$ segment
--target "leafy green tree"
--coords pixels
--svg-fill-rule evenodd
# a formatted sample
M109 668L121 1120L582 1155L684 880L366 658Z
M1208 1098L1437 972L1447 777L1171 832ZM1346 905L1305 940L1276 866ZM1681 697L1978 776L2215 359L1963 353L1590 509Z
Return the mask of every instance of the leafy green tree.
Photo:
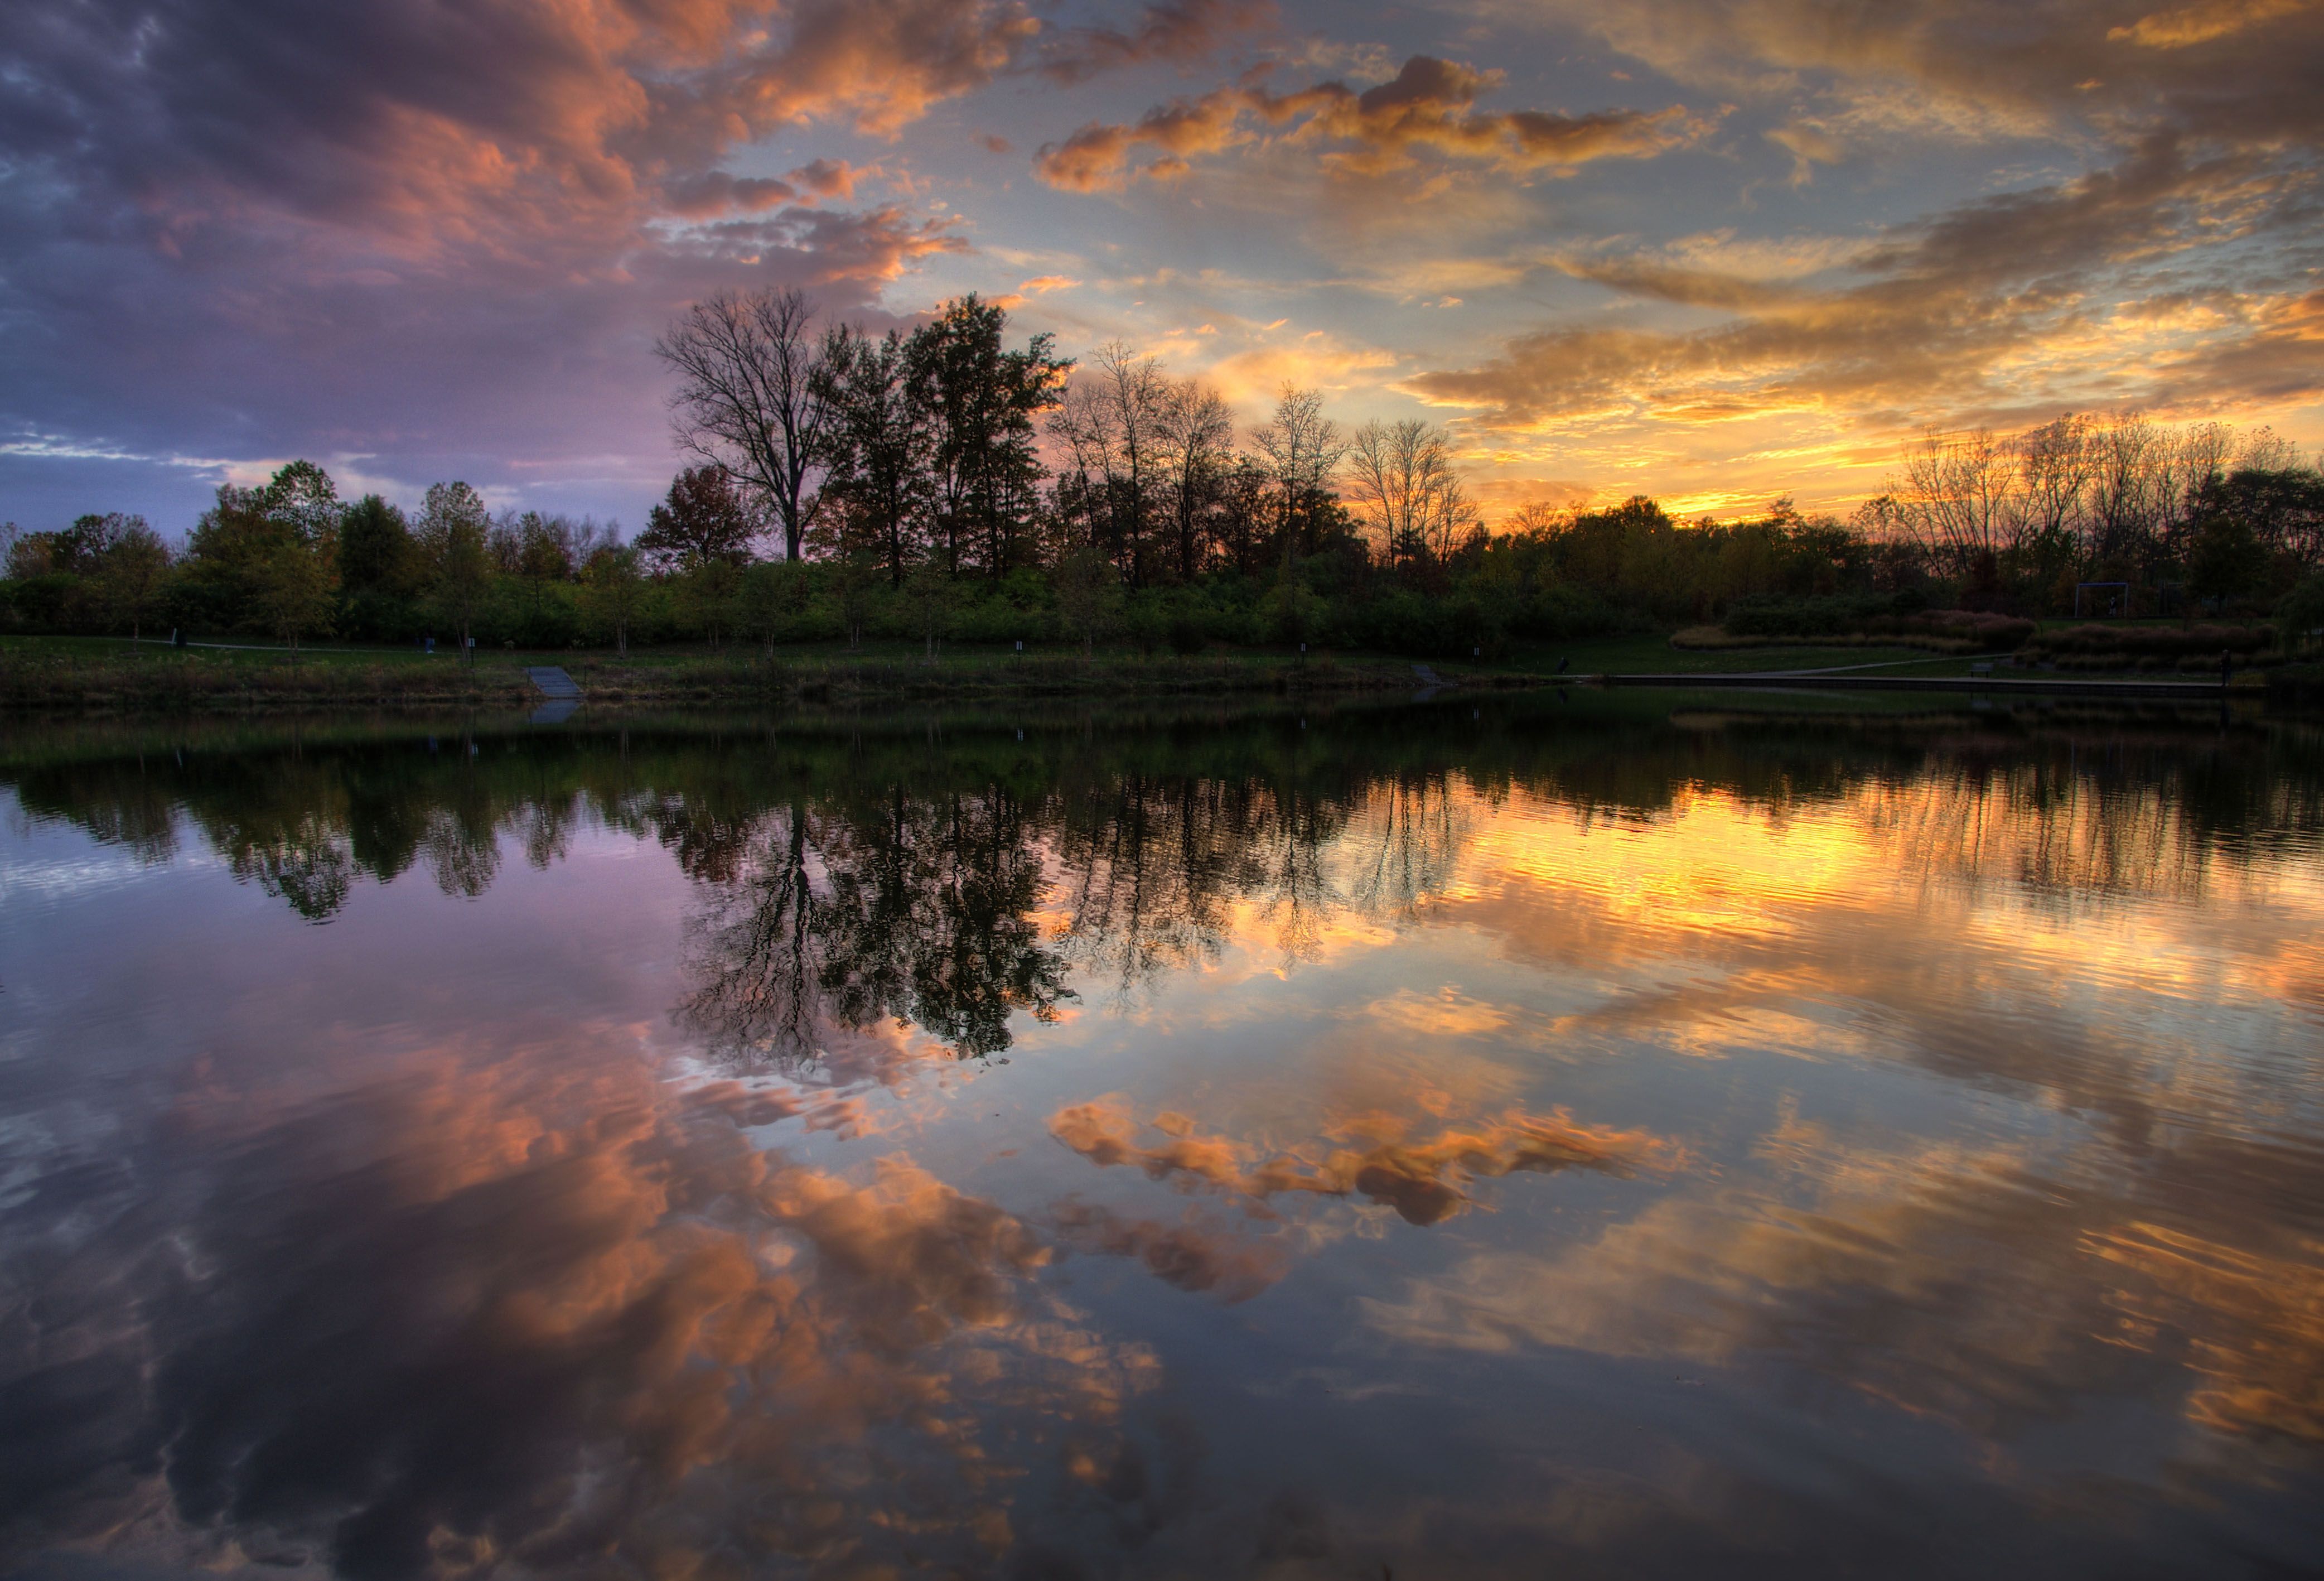
M374 493L348 504L342 515L338 532L337 568L343 589L351 596L365 594L407 595L418 589L424 571L404 513Z
M1052 337L1037 334L1020 352L1004 349L1007 311L971 293L947 304L938 319L915 330L904 350L911 404L923 413L930 439L928 491L947 574L959 574L964 548L976 553L987 576L998 579L1011 569L1013 546L1021 538L1040 473L1033 418L1059 403L1074 364L1054 356Z
M573 574L573 534L570 523L563 518L545 516L538 512L526 512L519 520L517 569L531 590L531 615L537 626L540 616L546 584L563 580Z
M837 578L840 610L851 650L860 649L872 608L873 591L880 572L877 559L871 550L859 548L843 551L838 564Z
M1085 658L1092 656L1095 641L1112 633L1119 622L1123 600L1119 575L1106 558L1086 546L1071 551L1058 563L1056 575L1059 609L1067 634L1080 640Z
M2289 653L2298 654L2317 639L2318 633L2324 633L2324 571L2311 572L2285 596L2276 611L2282 648Z
M903 595L914 625L924 638L926 661L933 665L944 638L949 634L955 606L955 596L952 578L933 559L915 568L904 585Z
M309 461L298 460L284 466L264 485L252 489L226 484L189 536L186 560L186 583L193 607L203 617L225 627L271 633L277 631L274 595L282 580L278 551L292 547L321 559L327 570L336 558L337 529L343 513L329 474Z
M2253 591L2266 566L2266 550L2245 517L2216 511L2201 519L2190 555L2187 579L2190 591L2204 599L2222 601Z
M894 330L878 341L844 325L826 334L817 371L821 397L831 416L824 430L825 510L840 512L839 532L843 540L875 542L892 585L901 586L909 559L918 552L929 497L932 439L928 416L909 381L905 342Z
M639 556L635 548L613 542L597 549L589 558L582 572L585 596L598 619L613 631L617 654L626 657L630 631L643 598L646 584L639 568Z
M677 579L677 590L682 618L714 647L722 646L735 620L737 597L742 583L742 572L733 562L715 558L701 561Z
M429 573L403 513L376 495L369 495L347 505L340 520L337 557L341 602L338 629L343 636L401 639L416 634L420 614L417 602L427 590Z
M796 561L756 563L742 571L737 599L738 618L743 633L761 643L770 659L776 643L807 605L807 567Z
M156 599L171 567L170 548L140 519L133 517L105 553L98 574L114 624L129 624L134 643L140 641L142 621Z
M293 538L275 544L255 565L254 615L267 629L282 639L289 648L293 667L298 663L300 641L303 636L329 634L336 604L337 578L324 548Z
M472 633L475 616L490 587L491 566L486 541L491 519L483 500L468 484L457 481L430 485L425 497L416 538L429 575L430 587L439 609L456 633L463 662L473 662Z
M708 464L683 470L675 477L664 500L650 510L647 526L635 541L636 550L650 563L665 569L689 573L714 562L737 568L752 561L752 543L766 525L724 466Z
M2324 561L2324 475L2314 469L2292 467L2244 467L2226 476L2209 478L2200 485L2195 504L2198 548L2202 531L2216 518L2230 518L2245 527L2266 554L2284 556L2311 570Z
M309 547L327 547L334 540L343 514L334 482L323 468L301 458L290 463L277 472L263 490L265 513Z

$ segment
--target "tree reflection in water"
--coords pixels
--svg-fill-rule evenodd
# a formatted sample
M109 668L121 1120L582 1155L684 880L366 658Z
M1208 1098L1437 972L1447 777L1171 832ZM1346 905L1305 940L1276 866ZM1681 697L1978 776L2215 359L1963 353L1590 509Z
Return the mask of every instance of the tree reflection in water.
M776 732L699 730L292 740L273 750L176 748L69 754L0 771L32 817L62 818L151 864L171 860L189 829L244 878L319 923L347 906L360 879L383 883L420 867L449 896L484 895L512 844L536 869L563 859L575 827L589 821L659 841L702 892L686 941L693 988L674 1009L680 1023L730 1064L810 1060L833 1033L913 1026L967 1058L1005 1051L1016 1012L1051 1021L1074 988L1132 995L1160 973L1216 958L1238 907L1252 907L1287 958L1307 957L1334 913L1409 917L1445 883L1469 841L1469 791L1490 804L1515 792L1618 821L1656 817L1683 794L1717 790L1773 812L1852 796L1903 868L2019 884L2071 903L2127 893L2193 897L2272 838L2324 824L2324 752L2313 729L2167 713L1828 717L1678 712L1616 694L1545 714L1539 702L1348 712L1305 726L1282 717L1103 733L1056 729L1026 744L973 722L945 731L801 726Z
M895 787L881 806L814 809L798 802L767 814L734 860L706 885L706 906L688 925L687 966L696 987L676 1007L676 1019L718 1057L791 1064L814 1058L832 1026L859 1031L887 1022L917 1026L964 1056L986 1057L1010 1047L1009 1018L1019 1009L1047 1022L1066 998L1065 958L1043 938L1034 913L1047 890L1041 853L1019 802L999 786L915 800Z
M2153 715L1771 717L1605 696L1178 726L702 729L75 745L19 734L0 772L23 810L152 864L202 850L304 919L362 918L368 887L410 880L466 898L606 845L659 845L683 877L677 1027L721 1079L638 1058L635 1029L671 996L663 964L576 1010L554 974L512 992L483 972L427 1006L325 1011L239 957L284 918L180 948L235 991L187 1008L189 1038L143 1065L62 1012L4 1075L21 1110L0 1234L0 1417L43 1430L0 1478L0 1553L174 1528L205 1563L259 1556L366 1575L723 1571L739 1550L803 1573L1075 1574L1069 1551L1150 1573L1416 1573L1466 1551L1471 1574L1717 1574L1768 1557L1878 1552L1957 1573L1965 1545L2091 1558L2205 1558L2268 1529L2202 1512L2293 1488L2322 1441L2311 1059L2278 1036L2315 997L2315 957L2266 907L2312 881L2324 759L2308 726ZM1065 1012L1077 992L1130 1010L1074 1059L1020 1063L995 1089L1052 1095L1004 1132L930 1102L961 1126L881 1142L860 1082L766 1080L903 1029L975 1059ZM1257 1053L1224 1081L1138 1014L1204 1010ZM1327 957L1351 938L1397 944L1276 981L1171 982L1188 967ZM564 911L524 917L505 957L640 934L571 925ZM2116 921L2107 967L2152 945L2194 976L2148 990L2088 965ZM660 864L596 882L593 901L665 895ZM2220 1050L2200 1046L2216 1006L2265 1025ZM1138 1092L1111 1092L1113 1048L1155 1050ZM1361 1436L1378 1456L1336 1486L1314 1466ZM2241 927L2222 988L2192 935ZM1167 1306L1154 1282L1237 1308L1230 1323ZM2167 1469L2083 1453L2084 1423Z

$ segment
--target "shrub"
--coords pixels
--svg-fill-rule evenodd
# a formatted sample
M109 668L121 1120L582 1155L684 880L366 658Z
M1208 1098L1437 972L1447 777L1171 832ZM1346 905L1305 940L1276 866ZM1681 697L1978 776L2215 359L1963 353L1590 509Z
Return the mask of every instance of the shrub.
M2270 648L2274 634L2267 626L2201 624L2190 627L2130 627L2099 624L2084 624L2041 633L2025 645L2028 654L2059 660L2102 658L2124 662L2148 655L2163 659L2214 658L2223 651L2246 656Z

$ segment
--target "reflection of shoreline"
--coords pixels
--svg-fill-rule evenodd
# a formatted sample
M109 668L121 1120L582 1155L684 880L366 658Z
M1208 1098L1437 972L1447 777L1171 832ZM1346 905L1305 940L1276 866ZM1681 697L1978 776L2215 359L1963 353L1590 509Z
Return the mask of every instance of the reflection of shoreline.
M1954 715L1555 714L1505 702L1492 707L1222 717L1116 735L991 727L919 731L474 735L302 740L287 751L153 748L136 756L69 757L6 775L28 815L65 820L152 860L168 860L189 820L211 847L309 911L337 909L347 881L389 881L420 862L449 892L481 893L512 835L536 865L558 858L565 833L581 817L673 846L696 877L711 878L767 817L802 804L829 823L862 825L893 791L913 801L1002 784L1074 876L1116 892L1176 862L1170 881L1190 894L1249 883L1271 818L1297 852L1329 842L1384 781L1418 789L1463 781L1493 800L1509 792L1626 818L1655 816L1698 788L1718 789L1768 810L1859 795L1866 785L1947 784L1955 799L2000 797L2012 814L2048 809L2069 792L2084 828L2026 870L2043 885L2161 892L2200 879L2200 867L2268 856L2285 841L2324 836L2324 746L2305 728L2163 731L2154 722L2063 716L2007 725ZM2157 818L2179 820L2164 843L2153 832ZM1135 914L1141 902L1107 899L1106 910ZM1165 849L1191 830L1199 852ZM1199 867L1246 869L1223 879Z
M30 781L28 806L158 864L209 848L284 903L244 908L251 934L179 945L242 999L183 1093L80 1073L96 1126L22 1133L40 1189L0 1206L0 1254L38 1342L0 1356L0 1399L51 1407L79 1494L35 1489L16 1502L133 1558L373 1556L373 1571L707 1567L743 1542L770 1567L1039 1572L1043 1551L1162 1570L1261 1550L1337 1566L1366 1532L1400 1575L1480 1534L1522 1574L1553 1553L1638 1575L1682 1526L1716 1560L1815 1546L1881 1493L1902 1530L1984 1500L1977 1541L2053 1534L2068 1503L2083 1547L2150 1515L2200 1558L2249 1534L2217 1511L2291 1502L2318 1471L2316 1013L2324 1004L2311 766L2295 738L2093 746L2086 737L1831 740L1755 722L1536 739L1462 714L1383 740L1312 724L1151 742L557 741L205 760ZM238 954L263 937L314 965L395 912L479 953L404 1055L338 1022L327 980L287 1002ZM579 1011L565 994L613 939L653 963L619 1003ZM674 1073L639 1059L676 973L684 978ZM1370 1430L1390 1452L1339 1480L1292 1483ZM1252 1480L1235 1440L1271 1433L1283 1454ZM69 1077L80 1051L55 1032L39 1055ZM531 964L512 1007L494 948Z

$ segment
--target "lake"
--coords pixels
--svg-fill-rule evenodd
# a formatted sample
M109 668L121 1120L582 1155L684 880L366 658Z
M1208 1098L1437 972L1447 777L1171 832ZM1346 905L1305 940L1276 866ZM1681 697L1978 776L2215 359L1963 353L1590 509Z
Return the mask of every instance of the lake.
M1309 709L507 723L0 726L0 1570L14 1575L1331 1576L2281 1576L2324 1567L2324 730L2257 712L1591 691Z

